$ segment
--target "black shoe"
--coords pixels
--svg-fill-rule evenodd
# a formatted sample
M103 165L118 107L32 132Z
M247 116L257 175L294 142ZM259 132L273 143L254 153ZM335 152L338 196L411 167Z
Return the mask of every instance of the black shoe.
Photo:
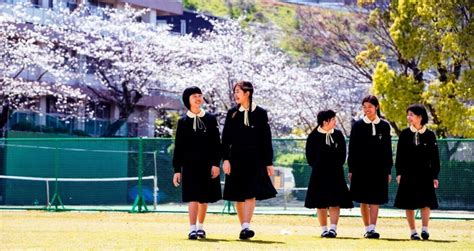
M411 233L410 239L413 240L421 240L421 239L418 234L419 233L413 233L412 235Z
M197 233L196 231L191 231L188 235L188 239L192 240L196 240L198 238Z
M329 233L329 231L325 230L327 231L323 231L321 235L322 238L327 238Z
M429 233L426 231L422 231L421 234L422 239L424 240L428 240L429 238Z
M255 233L255 232L247 228L246 228L242 230L241 231L239 237L239 239L244 240L249 239L253 237L254 237Z
M336 238L337 234L335 230L334 229L330 229L328 232L328 235L325 237L330 238Z
M376 230L372 230L367 232L366 233L364 236L365 238L372 239L376 239L380 238L380 234L376 232L374 231Z
M196 236L202 239L205 239L206 237L206 233L205 231L201 229L202 230L197 230L196 234L198 235Z

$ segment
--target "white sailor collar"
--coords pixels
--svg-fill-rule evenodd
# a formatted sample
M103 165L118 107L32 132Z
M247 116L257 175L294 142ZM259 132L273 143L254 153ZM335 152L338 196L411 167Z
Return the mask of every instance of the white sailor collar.
M205 116L206 113L202 108L198 114L196 114L194 113L189 110L186 112L186 114L189 118L193 118L198 117L200 118Z
M379 124L381 120L376 114L376 118L372 121L366 116L363 117L363 121L367 124Z
M238 110L241 112L248 111L248 109L246 109L241 105L240 105ZM255 110L257 106L256 104L252 102L252 112L255 111Z
M416 129L413 125L409 125L411 126L409 127L411 132L416 133L423 134L427 129L425 125L424 124L420 130Z

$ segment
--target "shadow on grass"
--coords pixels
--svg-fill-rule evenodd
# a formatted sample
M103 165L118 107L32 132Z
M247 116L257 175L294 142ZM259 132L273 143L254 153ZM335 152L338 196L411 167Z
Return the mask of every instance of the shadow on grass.
M416 243L417 242L427 242L444 243L449 243L458 242L455 240L417 240L419 241L407 239L388 238L381 238L378 240L391 241L407 241Z
M202 239L196 240L199 242L228 242L231 240L225 239L209 238L204 238L206 239Z
M386 238L382 238L378 239L371 239L369 240L374 240L399 242L425 242L444 243L451 243L458 242L455 240L432 240L416 241L408 239L387 238ZM336 237L338 238L334 238L334 240L367 240L366 238L350 237ZM330 240L330 238L326 238L316 237L316 239L321 239Z
M272 241L256 240L252 240L248 239L250 240L238 240L236 241L243 242L259 244L287 244L284 242L276 241Z
M235 241L252 243L261 244L286 244L285 242L273 241L255 240L249 240L231 239L225 239L209 238L205 238L207 239L202 239L196 240L194 241L201 242L211 242L209 243L216 242L235 242Z

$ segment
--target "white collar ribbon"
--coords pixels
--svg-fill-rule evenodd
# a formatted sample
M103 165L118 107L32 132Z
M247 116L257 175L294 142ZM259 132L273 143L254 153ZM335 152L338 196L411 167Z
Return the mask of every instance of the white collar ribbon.
M189 118L193 118L193 128L195 132L198 129L203 129L205 130L206 128L204 123L200 118L204 117L206 113L202 108L198 114L193 113L189 109L186 114Z
M379 124L381 120L380 119L376 114L376 118L372 121L366 116L363 117L363 121L367 124L372 124L372 135L375 136L376 134L376 129L375 124Z
M318 126L317 131L321 133L326 135L325 143L328 145L332 145L330 144L335 142L334 141L331 135L333 132L334 134L334 129L332 129L328 131L324 130L321 126Z
M414 143L415 145L419 145L420 141L419 138L419 134L423 134L426 130L427 129L426 126L423 125L421 129L416 129L413 125L409 125L411 126L409 127L411 131L415 133L414 139Z
M244 112L244 125L249 126L250 126L248 114L249 109L247 108L248 109L244 108L241 104L239 108L240 113L241 112ZM257 105L253 103L252 106L252 112L256 109Z

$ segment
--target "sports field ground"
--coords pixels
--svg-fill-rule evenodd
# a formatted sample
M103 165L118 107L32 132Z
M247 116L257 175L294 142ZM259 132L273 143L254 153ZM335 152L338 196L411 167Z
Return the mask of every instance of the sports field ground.
M74 212L16 211L2 210L0 214L0 241L2 250L21 249L54 249L65 250L104 249L190 250L306 250L323 249L328 250L367 249L397 249L474 250L474 220L457 220L433 219L430 223L430 231L431 237L429 241L410 241L408 228L404 218L379 218L377 229L381 235L380 240L370 240L362 238L364 231L360 217L341 217L338 227L338 235L336 239L323 239L319 237L320 229L314 216L274 215L256 215L251 225L257 235L250 241L238 241L239 226L235 215L208 214L205 225L208 237L204 240L187 240L188 226L187 214L159 213L133 214L122 212ZM420 222L416 221L419 229Z

